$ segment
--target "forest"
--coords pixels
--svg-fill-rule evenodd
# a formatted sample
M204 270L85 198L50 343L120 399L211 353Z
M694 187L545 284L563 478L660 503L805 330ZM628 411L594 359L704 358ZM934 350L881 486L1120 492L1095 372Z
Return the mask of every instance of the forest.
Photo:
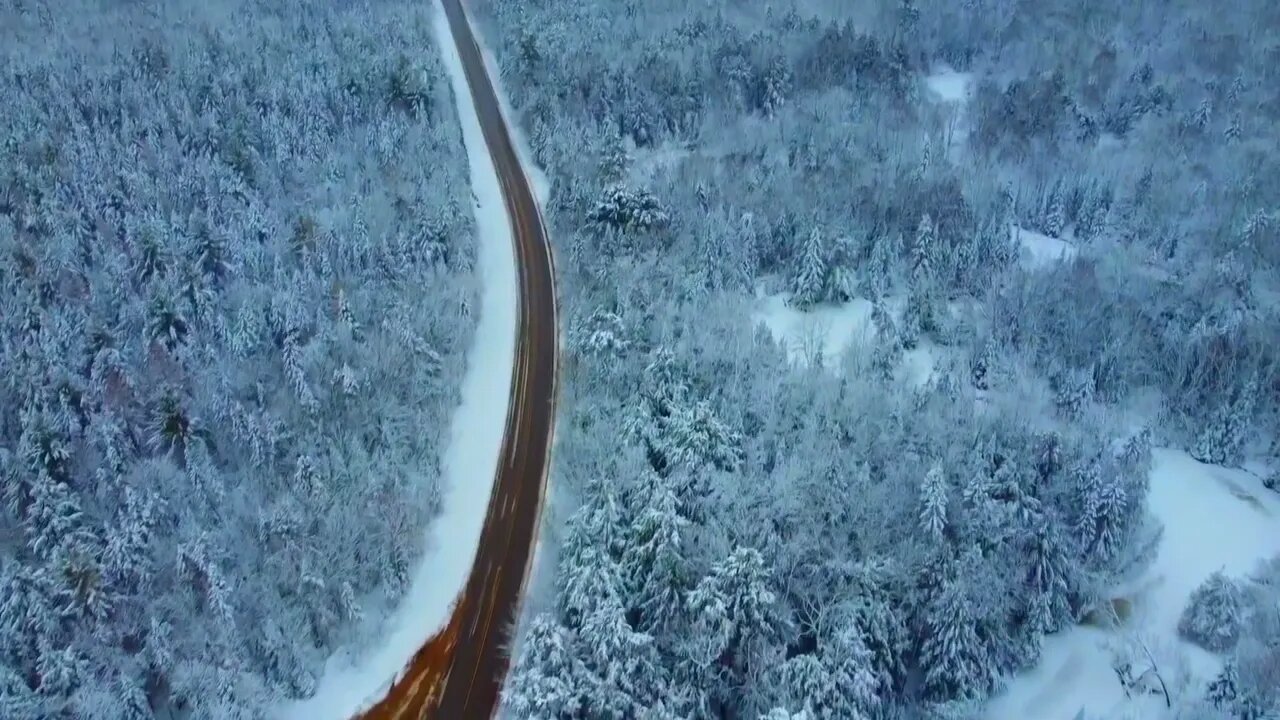
M1044 639L1110 608L1109 587L1149 562L1163 530L1146 509L1153 446L1184 449L1208 464L1276 463L1280 405L1280 137L1280 8L1268 3L945 0L736 2L479 0L475 10L532 153L551 180L549 213L567 322L565 374L544 552L503 699L511 718L980 718L984 701L1038 658ZM1232 654L1222 674L1171 717L1264 718L1280 711L1279 589L1273 568L1226 590L1212 584L1194 594L1183 633ZM761 294L783 293L799 311L858 299L871 304L872 337L836 358L794 358L751 314ZM963 107L936 102L926 81L942 67L973 79ZM1017 238L1030 233L1072 250L1055 263L1029 264ZM935 360L927 382L902 383L903 356L925 349Z
M302 0L177 2L0 0L0 513L0 717L10 720L77 718L112 720L265 718L278 699L309 696L324 661L336 648L377 640L376 618L400 597L438 504L439 459L472 331L475 249L461 136L425 3L391 0L355 4Z

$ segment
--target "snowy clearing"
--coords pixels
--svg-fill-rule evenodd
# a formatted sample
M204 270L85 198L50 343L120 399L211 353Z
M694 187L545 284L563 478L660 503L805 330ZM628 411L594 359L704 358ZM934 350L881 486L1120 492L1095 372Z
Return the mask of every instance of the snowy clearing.
M1060 261L1071 260L1077 253L1077 248L1070 242L1012 225L1011 230L1014 242L1022 248L1022 263L1029 268L1041 268Z
M429 526L421 563L414 571L404 600L389 617L379 618L382 642L367 651L339 652L329 659L314 697L283 708L280 717L301 720L345 720L383 697L423 642L443 626L469 574L492 490L508 411L517 331L517 281L513 241L503 199L447 22L437 6L433 20L436 41L442 49L467 149L478 237L478 274L481 285L479 319L461 389L461 403L452 420L450 442L443 458L443 512Z
M773 338L784 346L792 363L801 364L820 354L824 368L833 369L838 367L845 352L852 347L873 341L875 330L871 321L872 303L862 297L837 304L823 304L807 310L799 310L788 303L790 293L758 294L756 308L752 313L753 323L767 326ZM901 362L895 373L896 379L915 387L923 386L933 375L940 349L926 339L921 339L916 347L903 353ZM901 318L903 298L889 298L886 303L889 313L897 320Z
M874 335L871 319L872 303L860 298L836 305L825 304L806 311L799 310L788 304L789 293L778 293L758 298L758 305L752 316L754 323L766 325L775 339L785 347L791 360L796 363L805 362L819 351L826 367L833 367L852 342L868 342Z
M961 73L944 66L934 73L925 77L926 87L942 101L952 103L961 103L967 100L971 91L972 77L971 73Z
M1033 717L1045 720L1072 720L1083 707L1092 717L1150 720L1172 716L1160 695L1126 698L1112 669L1110 646L1130 633L1147 643L1158 662L1175 701L1200 696L1206 683L1221 669L1221 659L1179 638L1176 623L1194 588L1216 570L1238 579L1249 574L1259 561L1280 553L1280 498L1264 489L1256 476L1246 471L1202 464L1183 452L1159 448L1153 452L1149 510L1164 526L1164 536L1153 564L1139 577L1115 589L1114 596L1131 599L1134 612L1127 626L1116 632L1081 626L1045 639L1043 657L1036 668L1018 677L988 706L988 720L1022 720Z

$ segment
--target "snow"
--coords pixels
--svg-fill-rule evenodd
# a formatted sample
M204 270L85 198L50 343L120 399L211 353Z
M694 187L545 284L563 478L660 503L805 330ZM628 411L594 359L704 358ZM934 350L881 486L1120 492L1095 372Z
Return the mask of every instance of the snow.
M1030 268L1041 268L1059 261L1069 260L1077 254L1077 248L1070 242L1012 225L1011 231L1014 241L1023 248L1023 265Z
M1261 560L1280 554L1280 497L1264 489L1256 475L1245 471L1204 464L1177 450L1158 449L1153 452L1149 509L1165 528L1154 563L1140 577L1115 589L1113 596L1131 599L1134 613L1127 625L1152 649L1176 701L1200 695L1207 682L1220 670L1220 659L1177 637L1177 622L1194 588L1218 569L1235 578L1247 576ZM1071 720L1082 707L1093 717L1126 717L1150 720L1171 716L1161 696L1125 698L1112 670L1108 645L1118 640L1115 633L1083 625L1046 639L1038 667L1013 679L1003 693L988 706L987 720Z
M754 323L765 325L775 339L785 347L791 360L798 363L805 362L819 350L825 366L833 367L853 341L871 341L875 332L871 322L872 303L860 298L836 305L826 304L804 311L795 308L788 304L789 293L779 293L758 298L758 306L752 315Z
M957 72L943 65L937 72L925 77L925 83L928 89L944 102L955 103L962 103L968 99L972 82L972 74Z
M857 298L839 304L825 303L806 310L797 309L789 304L790 293L761 294L757 295L757 306L751 317L756 325L763 324L775 340L783 345L792 363L805 364L819 352L825 369L837 368L843 355L850 347L874 341L875 329L871 321L872 305L867 299ZM914 348L903 353L901 363L895 371L895 378L914 387L924 386L934 374L940 349L923 337ZM887 311L896 319L901 318L905 298L886 298Z
M346 720L383 697L422 644L445 624L470 572L495 477L509 403L517 330L517 281L513 242L505 206L447 22L438 6L434 11L434 31L448 69L468 155L478 236L477 272L481 288L477 326L461 388L461 402L452 418L450 441L442 459L443 510L426 531L424 555L398 608L380 621L381 642L366 651L341 650L328 660L314 697L282 707L278 717L301 720Z

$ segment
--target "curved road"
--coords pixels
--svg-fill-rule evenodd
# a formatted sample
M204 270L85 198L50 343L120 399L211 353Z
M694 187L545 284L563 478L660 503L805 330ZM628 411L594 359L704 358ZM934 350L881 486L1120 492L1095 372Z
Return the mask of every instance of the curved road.
M447 625L415 654L408 669L380 703L361 715L362 720L420 719L469 720L492 717L497 709L499 691L508 666L507 651L534 547L548 465L556 392L558 338L553 261L540 210L516 152L478 46L460 0L441 0L457 48L480 123L500 183L512 229L520 284L518 334L511 399L496 481L484 522L472 571Z

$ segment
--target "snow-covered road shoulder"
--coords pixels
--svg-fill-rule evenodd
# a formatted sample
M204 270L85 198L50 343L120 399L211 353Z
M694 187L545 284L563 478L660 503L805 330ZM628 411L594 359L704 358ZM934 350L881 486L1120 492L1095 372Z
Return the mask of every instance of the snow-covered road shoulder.
M454 40L439 6L432 9L434 34L448 72L468 157L478 239L477 274L481 289L476 330L461 388L461 402L452 419L449 444L442 459L442 513L429 526L421 564L414 569L409 589L399 606L384 622L380 635L384 640L366 653L338 653L329 660L313 697L281 709L280 717L301 720L346 720L381 699L406 667L419 647L447 623L450 612L470 573L494 483L510 400L517 331L517 280L515 250L499 182L482 133ZM353 508L352 512L377 512L377 508Z

